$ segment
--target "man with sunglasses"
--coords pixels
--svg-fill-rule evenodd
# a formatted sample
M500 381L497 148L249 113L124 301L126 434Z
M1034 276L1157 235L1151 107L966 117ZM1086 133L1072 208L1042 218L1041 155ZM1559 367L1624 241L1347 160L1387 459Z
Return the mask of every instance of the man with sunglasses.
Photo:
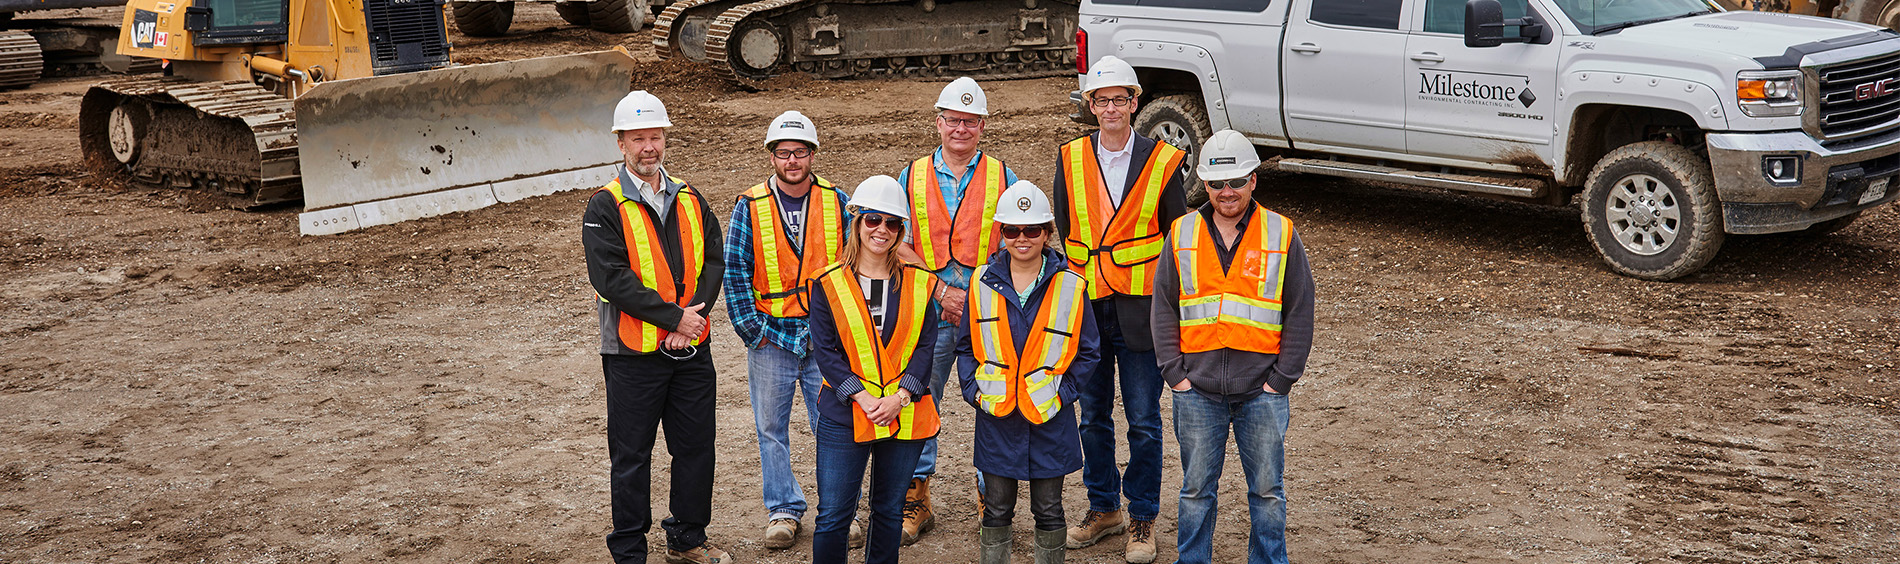
M1161 373L1172 389L1172 411L1184 477L1177 520L1178 563L1199 564L1211 563L1217 487L1230 431L1246 477L1250 522L1248 563L1287 563L1285 535L1286 497L1283 484L1284 441L1289 422L1288 391L1303 373L1312 342L1315 298L1307 254L1290 220L1252 201L1259 161L1251 142L1238 132L1224 129L1211 136L1198 155L1197 174L1205 183L1210 202L1174 222L1158 263L1151 320Z
M760 453L762 495L769 517L761 545L775 550L793 547L808 503L790 465L789 425L794 393L802 394L810 423L817 422L821 376L808 348L806 281L839 258L848 223L847 198L830 183L811 170L819 146L815 124L800 112L788 110L769 123L764 142L774 174L741 194L732 213L725 245L725 294L733 328L747 348L749 389Z
M1085 460L1082 478L1088 491L1089 511L1068 531L1067 548L1078 549L1092 545L1104 537L1128 531L1123 557L1129 563L1146 564L1154 561L1153 523L1158 514L1163 444L1159 399L1163 389L1149 325L1151 288L1166 226L1185 213L1182 167L1185 151L1134 132L1131 125L1142 89L1130 64L1110 55L1096 62L1080 84L1101 129L1064 144L1059 151L1059 170L1054 182L1055 206L1069 263L1089 280L1089 296L1103 351L1092 378L1082 380L1079 403L1081 441ZM1120 368L1119 391L1126 424L1129 456L1125 474L1118 463L1114 417L1117 364ZM1129 502L1126 514L1121 504L1124 494Z
M897 176L907 191L913 219L905 240L911 246L899 248L900 257L935 272L942 282L936 298L942 309L940 329L934 348L930 386L931 394L941 398L955 359L955 326L962 321L971 274L976 266L985 264L990 255L1001 248L1003 241L992 219L1002 191L1019 179L1001 160L985 154L978 148L988 114L986 96L975 80L962 76L943 88L937 101L935 123L942 144L930 155L915 160ZM929 481L936 471L938 440L928 439L906 496L903 544L910 545L934 526L934 513L930 498Z

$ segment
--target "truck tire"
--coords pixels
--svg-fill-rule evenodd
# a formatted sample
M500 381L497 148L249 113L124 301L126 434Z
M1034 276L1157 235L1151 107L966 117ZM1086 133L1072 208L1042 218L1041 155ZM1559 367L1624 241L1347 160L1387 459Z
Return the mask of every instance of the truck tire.
M1645 280L1668 281L1693 273L1707 264L1719 249L1726 235L1708 161L1680 145L1658 141L1644 141L1616 148L1600 160L1589 175L1582 197L1582 218L1592 243L1614 272Z
M1134 131L1148 137L1169 143L1188 153L1182 164L1185 177L1184 187L1187 203L1191 207L1200 206L1207 198L1203 184L1194 180L1195 151L1213 134L1205 104L1199 94L1173 94L1155 98L1139 111L1131 125Z
M647 24L651 16L647 0L595 0L587 3L589 15L589 26L595 30L608 33L635 33Z
M556 2L554 6L557 13L563 20L572 25L586 27L590 25L589 8L590 3L582 2L566 1L568 2Z
M454 1L452 5L452 13L457 29L464 35L475 37L497 37L505 35L510 27L515 6L511 1Z

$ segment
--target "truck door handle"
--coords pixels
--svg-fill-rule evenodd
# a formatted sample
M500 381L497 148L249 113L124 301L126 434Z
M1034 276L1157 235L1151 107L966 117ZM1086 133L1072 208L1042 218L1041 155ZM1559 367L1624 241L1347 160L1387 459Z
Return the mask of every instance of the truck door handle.
M1426 63L1441 63L1445 61L1444 57L1434 52L1419 52L1411 55L1410 58L1415 61Z
M1303 43L1290 47L1290 50L1295 52L1309 54L1315 54L1321 52L1321 48L1315 44L1309 42L1307 43Z

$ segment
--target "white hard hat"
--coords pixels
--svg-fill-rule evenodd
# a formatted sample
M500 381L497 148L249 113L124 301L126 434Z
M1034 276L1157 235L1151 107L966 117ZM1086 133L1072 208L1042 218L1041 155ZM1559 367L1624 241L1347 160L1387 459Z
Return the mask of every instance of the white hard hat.
M1128 87L1134 96L1140 96L1142 92L1137 76L1131 65L1119 58L1111 55L1104 57L1092 65L1081 84L1084 93L1092 96L1095 90L1108 87Z
M909 205L902 186L895 178L885 175L874 175L859 183L848 201L853 214L870 211L891 215L909 220Z
M652 128L662 128L671 126L665 106L658 98L643 90L630 92L618 102L614 112L613 127L614 132Z
M813 122L798 111L786 111L773 120L768 128L764 144L767 149L771 149L776 142L783 141L799 141L805 143L815 150L818 146L817 131Z
M988 116L986 95L974 79L967 77L960 77L952 82L943 89L935 106L937 109L960 111L983 116Z
M1003 192L999 198L994 217L996 223L1008 225L1040 225L1055 221L1049 200L1042 190L1029 181L1019 180Z
M1203 145L1197 157L1199 162L1196 169L1197 175L1202 181L1215 181L1239 178L1251 174L1261 164L1253 144L1237 131L1226 129L1214 133Z

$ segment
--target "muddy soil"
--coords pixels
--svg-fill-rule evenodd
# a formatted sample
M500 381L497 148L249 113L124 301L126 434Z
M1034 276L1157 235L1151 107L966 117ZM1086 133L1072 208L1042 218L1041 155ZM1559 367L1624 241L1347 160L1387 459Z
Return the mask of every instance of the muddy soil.
M594 312L577 236L587 190L333 236L298 237L294 209L236 212L206 193L124 186L80 166L74 127L79 97L90 79L76 77L0 93L0 414L0 562L602 562L609 521L603 397ZM1296 220L1311 254L1320 293L1317 342L1308 374L1295 388L1287 464L1291 554L1303 562L1891 562L1900 533L1896 343L1900 343L1900 216L1889 206L1830 236L1733 237L1707 270L1676 283L1641 282L1608 273L1588 245L1574 210L1269 172L1260 200ZM816 119L826 142L817 170L842 184L894 171L935 146L930 105L942 83L776 81L760 92L737 91L692 65L654 60L646 33L613 36L564 25L547 5L524 5L508 38L454 38L463 61L501 60L625 45L644 61L638 83L671 104L669 168L726 202L768 173L757 143L769 118L795 108ZM755 542L764 523L743 355L720 305L713 348L721 372L719 465L711 539L744 562L809 562L809 536L789 551L768 551ZM1066 119L1070 79L987 83L992 109L985 147L1038 183L1053 177L1057 144L1085 131ZM904 552L909 561L973 561L977 524L969 462L971 410L955 402L946 411L944 470L937 480L938 529ZM1237 456L1229 456L1215 544L1217 561L1243 561L1247 516ZM1172 561L1178 458L1169 453L1158 536L1162 562ZM794 465L813 500L813 445L802 414L794 415ZM1077 562L1119 562L1120 539L1069 554ZM1064 499L1072 521L1087 508L1078 474ZM1019 519L1018 561L1027 561L1028 516Z

